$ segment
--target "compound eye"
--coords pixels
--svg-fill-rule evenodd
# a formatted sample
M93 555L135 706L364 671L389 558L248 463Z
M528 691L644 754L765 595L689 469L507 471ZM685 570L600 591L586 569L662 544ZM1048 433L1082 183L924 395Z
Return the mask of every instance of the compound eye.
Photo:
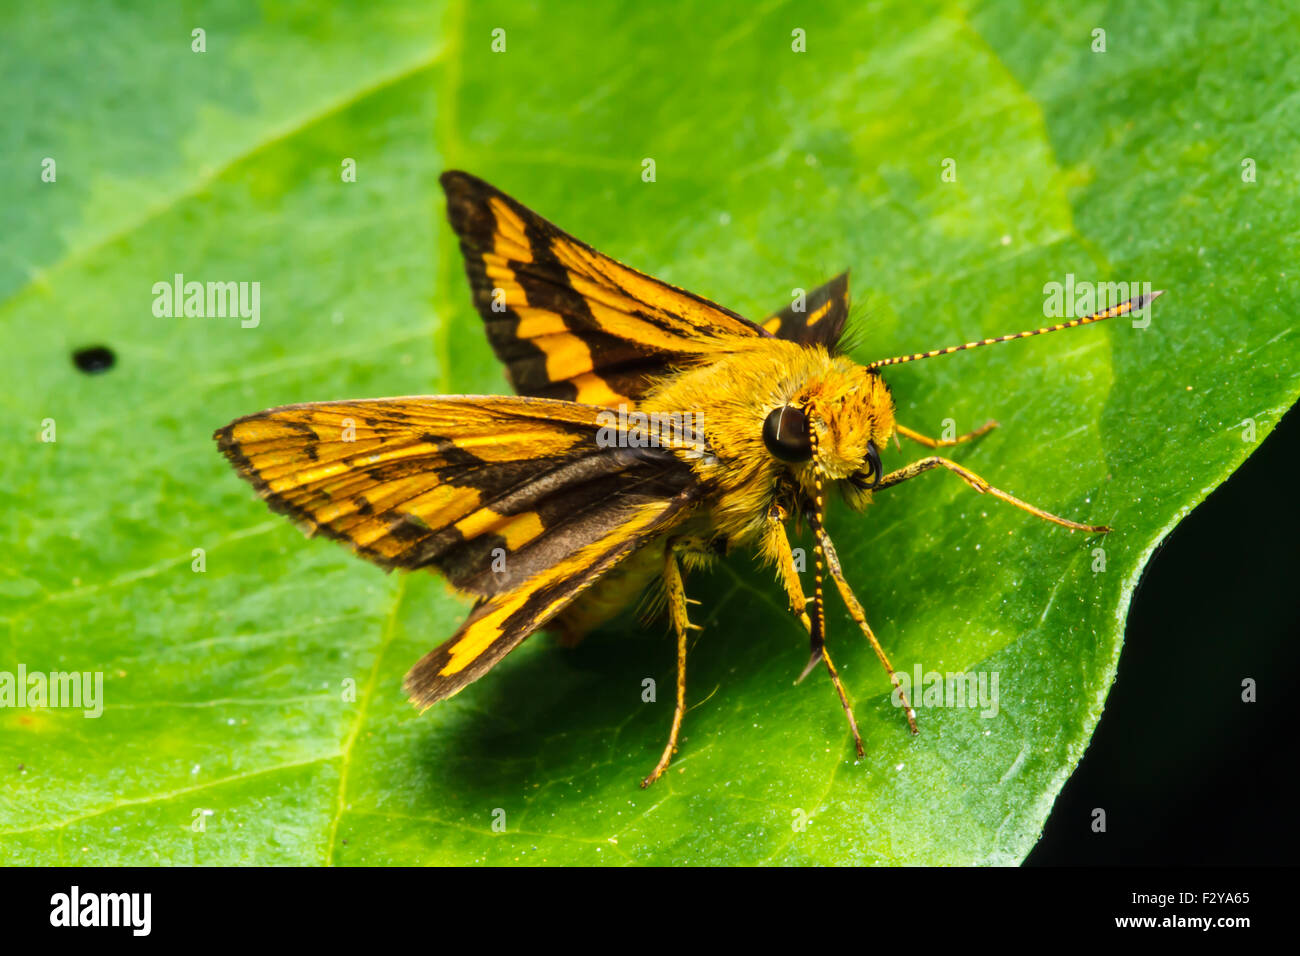
M763 428L764 443L773 456L782 461L792 463L808 461L812 456L812 449L808 419L802 409L786 404L775 409L766 418Z

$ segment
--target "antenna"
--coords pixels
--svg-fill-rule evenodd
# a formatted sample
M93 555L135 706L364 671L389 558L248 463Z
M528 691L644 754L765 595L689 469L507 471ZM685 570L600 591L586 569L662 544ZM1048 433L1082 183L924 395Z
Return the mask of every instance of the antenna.
M1164 289L1147 294L1143 294L1105 310L1055 325L924 352L898 356L869 363L865 367L869 370L930 358L979 347L996 344L1095 323L1145 309L1153 300L1163 294Z

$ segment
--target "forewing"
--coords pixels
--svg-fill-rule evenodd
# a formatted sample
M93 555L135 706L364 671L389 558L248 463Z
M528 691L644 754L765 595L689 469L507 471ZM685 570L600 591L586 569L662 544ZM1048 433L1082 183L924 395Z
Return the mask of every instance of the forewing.
M671 500L614 506L619 519L605 534L567 555L563 560L539 572L516 588L485 599L474 610L454 636L420 660L406 676L404 686L413 704L422 709L455 693L482 675L529 635L546 625L584 590L647 541L667 532L682 516L697 492L689 487Z
M626 510L670 501L694 482L689 466L663 447L621 447L617 428L601 436L601 409L561 401L531 398L456 396L317 403L281 407L237 420L214 434L221 450L275 511L291 516L309 534L321 534L347 544L359 555L386 568L433 568L459 589L486 597L504 592L608 535L623 523Z
M475 304L486 324L489 340L518 393L609 406L638 401L650 381L675 365L700 359L728 347L728 339L768 335L764 330L730 310L623 265L582 243L487 183L464 172L450 171L440 177L448 202L448 217L459 239Z
M848 273L844 272L806 296L802 311L796 311L793 303L762 322L763 329L779 338L807 345L821 345L834 352L843 335L849 312L849 296Z

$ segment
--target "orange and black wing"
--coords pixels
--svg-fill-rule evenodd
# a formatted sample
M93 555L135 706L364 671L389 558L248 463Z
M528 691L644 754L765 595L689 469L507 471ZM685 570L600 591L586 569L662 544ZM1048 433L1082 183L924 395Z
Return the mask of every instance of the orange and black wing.
M762 322L763 329L777 337L807 345L820 345L831 351L836 351L844 332L849 313L849 296L848 273L844 272L806 296L803 302L793 303Z
M448 202L448 218L459 238L474 302L485 322L489 341L519 394L565 399L595 405L634 404L651 380L674 366L697 361L733 346L735 337L767 336L765 330L728 309L618 263L571 236L484 181L461 171L449 171L440 177Z
M626 505L612 503L611 515L616 519L606 524L604 533L571 550L558 562L543 569L513 589L481 600L453 637L421 659L408 673L403 684L413 704L422 709L452 695L482 675L530 634L541 628L563 611L578 595L635 550L672 528L683 516L698 492L688 487L673 498Z
M221 450L275 511L291 516L308 534L321 534L350 546L357 554L388 569L434 569L461 590L484 598L505 593L614 534L643 509L664 508L694 486L693 471L672 451L674 436L662 436L657 447L625 447L645 442L627 441L611 412L566 402L534 398L457 396L331 402L286 406L239 419L214 433Z

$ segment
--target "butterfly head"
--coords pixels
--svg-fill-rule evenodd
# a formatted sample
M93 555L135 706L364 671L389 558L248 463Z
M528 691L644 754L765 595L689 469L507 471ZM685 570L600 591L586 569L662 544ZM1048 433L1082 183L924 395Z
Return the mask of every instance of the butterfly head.
M843 483L852 503L865 503L865 495L883 476L879 453L894 431L894 407L890 392L879 373L843 360L810 381L785 404L774 408L765 419L762 437L770 455L787 464L808 495L815 499L819 486L826 482Z

